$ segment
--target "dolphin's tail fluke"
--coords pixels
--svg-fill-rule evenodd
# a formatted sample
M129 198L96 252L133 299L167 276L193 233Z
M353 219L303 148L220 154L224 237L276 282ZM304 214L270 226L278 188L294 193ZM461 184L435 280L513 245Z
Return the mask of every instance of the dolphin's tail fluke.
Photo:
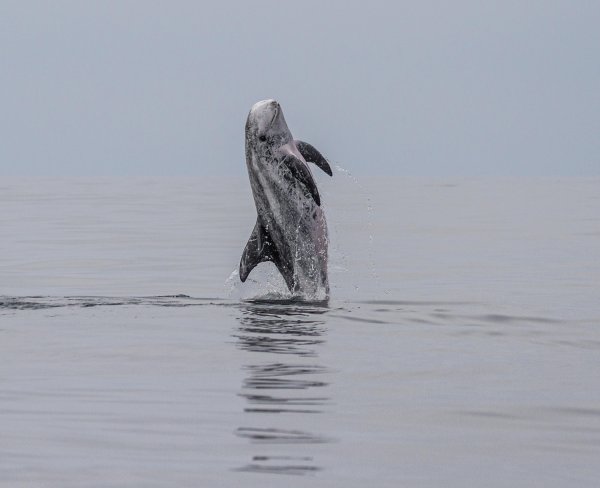
M241 281L245 282L249 274L259 263L273 259L273 254L274 246L270 238L258 220L257 221L243 252L240 263L239 274Z
M240 263L239 270L239 275L242 282L245 282L249 274L259 263L267 261L272 261L276 266L283 277L290 292L295 292L297 287L293 275L293 268L290 263L286 263L269 234L258 218L255 226L243 252Z

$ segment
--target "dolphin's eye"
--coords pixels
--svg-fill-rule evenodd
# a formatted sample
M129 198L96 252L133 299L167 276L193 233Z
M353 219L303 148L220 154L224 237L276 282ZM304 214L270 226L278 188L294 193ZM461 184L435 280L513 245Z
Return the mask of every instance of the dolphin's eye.
M264 142L268 139L267 138L264 134L259 136L259 140L262 142Z

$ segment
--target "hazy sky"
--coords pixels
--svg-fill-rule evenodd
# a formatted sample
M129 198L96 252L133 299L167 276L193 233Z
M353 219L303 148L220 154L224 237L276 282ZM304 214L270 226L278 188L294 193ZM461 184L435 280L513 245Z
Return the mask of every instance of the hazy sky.
M311 142L335 162L356 173L440 176L459 175L600 175L600 3L596 1L359 1L106 1L0 1L0 175L164 175L245 174L243 128L249 107L262 98L277 98L281 103L294 136Z

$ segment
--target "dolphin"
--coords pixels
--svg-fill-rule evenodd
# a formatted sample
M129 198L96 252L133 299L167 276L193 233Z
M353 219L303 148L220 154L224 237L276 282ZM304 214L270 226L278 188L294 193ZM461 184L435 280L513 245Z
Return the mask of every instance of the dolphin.
M246 160L250 183L257 212L257 221L242 255L239 268L240 279L244 283L254 267L265 261L272 261L282 275L289 290L294 295L307 299L320 300L328 298L329 290L327 269L328 247L327 226L324 213L321 207L321 198L307 161L313 163L331 177L332 172L329 164L319 151L307 142L294 140L285 120L281 106L277 101L270 99L255 103L249 112L245 128L245 144Z

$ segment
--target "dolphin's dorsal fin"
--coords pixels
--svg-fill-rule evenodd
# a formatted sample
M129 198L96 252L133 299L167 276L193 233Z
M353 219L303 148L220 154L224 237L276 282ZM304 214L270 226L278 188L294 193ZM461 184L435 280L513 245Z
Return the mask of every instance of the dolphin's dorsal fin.
M240 281L245 282L249 274L259 263L270 260L274 260L275 249L270 236L261 224L258 219L243 252L240 263L239 269Z
M304 185L316 203L316 204L320 206L320 196L315 182L310 171L307 167L305 163L295 156L289 153L282 161L282 164L288 168L293 176Z
M314 164L330 176L332 176L332 171L330 166L327 160L323 156L315 147L308 143L299 140L295 140L296 147L306 161Z

